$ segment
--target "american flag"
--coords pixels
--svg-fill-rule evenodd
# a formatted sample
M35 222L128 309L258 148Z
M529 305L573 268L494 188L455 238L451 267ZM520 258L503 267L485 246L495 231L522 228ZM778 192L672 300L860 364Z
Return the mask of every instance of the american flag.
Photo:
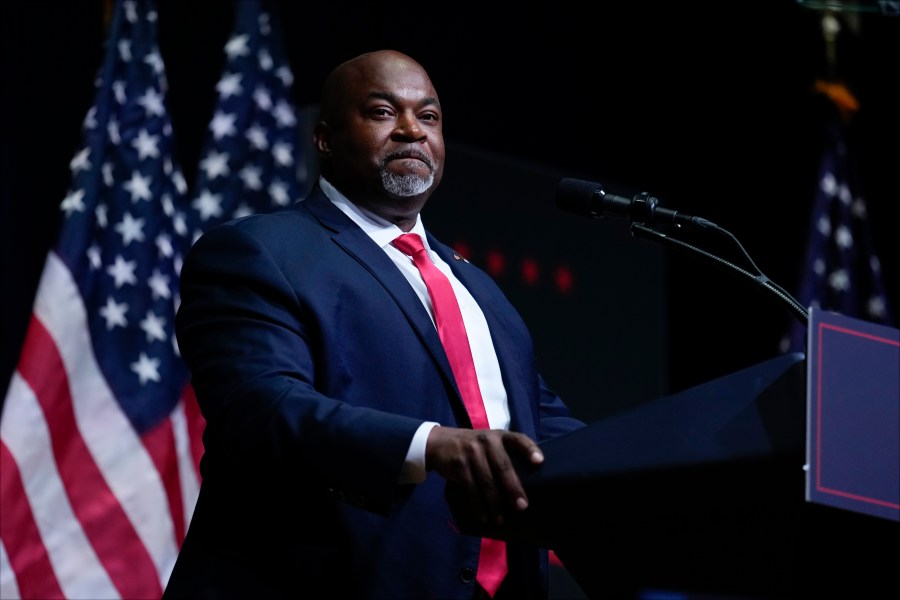
M157 42L157 14L152 0L116 2L95 101L83 124L83 144L71 161L72 183L60 206L64 218L57 244L48 254L35 299L26 338L0 414L0 591L1 598L160 598L197 501L203 425L173 333L181 260L197 234L233 215L271 209L297 197L304 186L303 173L291 175L299 145L290 146L297 124L287 93L291 75L273 38L270 20L256 2L238 2L235 32L226 46L229 60L219 86L219 99L193 202L181 173L173 161L174 138L166 103L167 81ZM251 197L246 189L265 192Z
M890 307L878 257L876 253L865 199L860 193L846 128L846 111L843 121L838 110L833 110L827 123L827 136L818 176L818 186L813 209L803 278L797 298L801 305L838 313L870 322L893 326L893 317ZM781 351L806 351L806 328L797 321L781 343Z
M200 161L192 206L200 216L203 229L224 219L282 208L302 198L309 189L310 178L298 134L300 127L298 113L291 98L293 75L287 60L279 30L273 26L271 15L263 9L259 0L240 0L235 3L235 29L225 46L226 64L217 86L218 95L217 106L209 126L209 136Z

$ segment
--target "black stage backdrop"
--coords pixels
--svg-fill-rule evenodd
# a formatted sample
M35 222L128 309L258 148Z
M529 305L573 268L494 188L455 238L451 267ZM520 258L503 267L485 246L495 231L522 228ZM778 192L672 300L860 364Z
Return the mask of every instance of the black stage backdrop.
M461 175L463 159L453 152L453 143L504 163L539 165L549 177L579 177L602 183L613 194L651 193L665 207L706 218L734 233L767 276L795 294L799 284L823 138L824 100L812 90L816 79L831 76L845 81L861 103L850 130L890 298L896 313L900 267L893 218L898 197L897 169L900 164L900 94L895 83L900 44L900 18L870 11L877 3L859 3L870 12L842 13L835 64L829 69L818 11L786 1L761 4L644 3L622 2L593 3L590 10L565 2L525 5L452 4L385 8L384 4L275 2L270 5L285 33L299 107L315 106L321 81L332 65L363 50L390 46L412 54L430 70L445 109L445 135L451 146L447 176ZM450 213L443 204L465 201L442 193L428 225L474 245L488 243L492 229L518 232L503 238L509 269L522 269L524 259L535 260L543 275L577 264L579 283L600 278L608 296L657 295L663 314L660 322L656 305L621 314L579 308L577 315L548 296L538 310L527 310L534 299L508 271L503 283L539 329L560 335L538 340L548 351L564 342L574 347L564 353L583 357L558 371L564 380L574 371L602 388L604 366L622 366L588 339L582 325L603 322L605 327L590 330L614 346L628 342L630 326L658 328L655 338L665 345L662 388L673 393L773 357L791 317L784 308L730 274L681 253L662 251L666 266L660 289L643 290L649 275L628 262L640 259L649 243L638 239L613 254L602 253L605 236L618 235L625 222L580 224L554 207L553 186L546 185L527 211L515 186L496 185L488 199L490 222L481 207ZM55 241L60 203L69 182L68 162L79 144L81 122L93 98L93 80L102 56L104 1L10 2L3 4L3 83L2 302L3 328L0 373L5 383L15 364L46 250ZM232 18L229 2L159 1L161 47L170 83L169 105L185 177L191 182L211 112ZM628 365L637 401L652 395L644 382L645 360ZM579 228L579 243L560 244L557 228ZM494 180L490 164L472 167ZM655 345L646 349L656 365Z
M900 92L896 84L900 51L900 18L873 10L891 3L859 3L865 12L841 15L836 61L829 67L819 13L795 1L760 3L545 3L402 5L283 1L270 4L286 36L298 107L314 108L323 77L334 64L365 50L392 47L415 56L430 72L442 100L449 153L444 183L422 215L428 227L493 272L531 326L546 377L588 422L652 399L692 387L771 358L792 319L786 308L723 270L630 236L625 221L580 219L554 207L555 185L562 177L588 178L623 196L649 191L664 207L707 218L734 234L769 278L795 294L800 281L824 133L825 101L813 91L815 80L828 76L845 81L860 103L850 133L894 314L900 305L900 263L895 225L900 157ZM81 123L93 100L95 76L103 55L104 1L30 2L2 2L2 159L0 231L2 326L0 364L3 394L18 357L45 254L56 238L60 204L69 183L69 161L79 145ZM230 2L158 1L161 48L171 89L168 97L182 169L191 183L212 109L232 18Z

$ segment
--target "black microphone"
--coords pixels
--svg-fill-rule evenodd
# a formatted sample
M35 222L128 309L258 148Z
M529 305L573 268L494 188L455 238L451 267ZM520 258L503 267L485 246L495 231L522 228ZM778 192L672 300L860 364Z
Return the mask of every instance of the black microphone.
M719 228L715 224L705 219L658 207L658 200L645 192L639 193L631 199L606 192L601 184L578 179L564 178L557 184L556 203L559 208L575 214L599 219L603 216L625 218L630 223L640 223L645 225L662 224L670 224L696 229Z

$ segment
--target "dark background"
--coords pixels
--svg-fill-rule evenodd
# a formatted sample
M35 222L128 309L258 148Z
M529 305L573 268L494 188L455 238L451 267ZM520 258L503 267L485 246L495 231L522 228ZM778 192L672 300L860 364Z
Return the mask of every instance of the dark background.
M773 358L792 318L786 308L730 274L690 257L629 237L624 220L591 221L560 212L554 205L554 183L564 176L601 182L609 192L627 196L646 190L664 207L709 219L733 233L769 278L796 294L801 275L825 127L826 101L812 89L819 77L844 81L861 104L849 133L893 310L900 304L900 264L895 226L900 160L899 17L879 13L875 2L859 3L860 13L841 13L835 63L828 63L819 12L792 0L749 3L725 2L474 3L406 4L282 1L269 3L286 38L297 107L314 107L322 80L333 65L362 51L390 47L409 53L428 68L442 101L449 152L445 182L424 212L425 223L448 242L465 245L476 262L498 249L509 264L497 277L530 324L552 380L581 416L590 420L666 393L674 393ZM94 98L94 78L102 60L106 1L1 2L3 103L0 235L3 391L15 367L46 252L55 241L60 220L58 207L69 186L69 161L79 147L81 123ZM222 48L232 29L231 3L160 0L158 4L160 43L170 85L169 101L182 169L192 182L223 66ZM575 283L569 296L555 292L546 275L562 265L573 269ZM846 519L838 524L862 546L876 522ZM521 275L526 262L543 274L535 285ZM496 232L503 243L496 248L488 238Z
M452 142L602 183L609 192L625 195L647 190L665 207L708 218L735 235L769 278L795 294L799 284L824 128L824 99L812 90L816 78L833 77L846 82L862 106L852 121L851 136L892 306L898 305L898 247L894 231L900 159L900 96L896 77L900 43L900 18L868 10L878 4L862 2L863 13L842 13L835 65L829 67L818 12L793 0L761 3L608 2L592 3L444 3L427 5L279 2L269 4L281 24L295 78L296 103L301 107L316 104L321 80L334 64L364 50L391 46L415 56L431 73L445 110L445 137ZM3 3L3 122L2 205L3 325L2 374L5 381L14 367L46 249L54 242L59 221L58 205L69 183L68 163L79 143L81 122L93 99L93 79L102 59L104 1ZM666 389L675 392L775 356L791 315L781 306L738 279L691 256L668 251L665 296L667 356ZM213 104L232 18L229 2L158 1L160 42L170 84L169 102L185 177L191 182ZM577 218L557 211L550 193L544 223ZM517 198L498 197L515 223ZM636 272L614 283L624 289L643 276ZM589 314L584 319L617 319L616 315ZM627 254L607 257L610 262L628 260ZM451 152L446 169L455 168Z

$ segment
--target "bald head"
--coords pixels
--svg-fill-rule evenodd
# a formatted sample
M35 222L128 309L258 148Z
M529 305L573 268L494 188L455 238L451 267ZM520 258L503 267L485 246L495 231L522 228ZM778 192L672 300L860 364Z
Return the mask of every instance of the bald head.
M395 50L386 49L363 53L340 64L332 70L326 78L322 90L320 106L320 115L323 120L332 121L338 118L351 99L350 91L360 81L379 75L389 79L394 74L413 71L419 72L423 80L433 89L430 79L424 68L416 61L407 55Z
M411 57L395 50L379 50L362 54L340 64L327 76L322 89L319 120L314 131L314 144L321 160L321 173L350 200L396 223L414 223L416 216L440 181L443 173L444 151L441 109L437 94L426 70Z

